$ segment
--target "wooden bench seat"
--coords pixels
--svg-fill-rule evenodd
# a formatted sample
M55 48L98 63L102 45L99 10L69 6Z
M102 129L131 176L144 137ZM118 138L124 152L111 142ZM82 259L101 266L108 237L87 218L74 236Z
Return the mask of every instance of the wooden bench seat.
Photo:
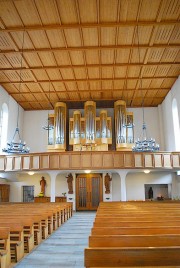
M167 235L168 234L164 235L97 235L89 236L89 247L138 247L161 247L166 246L164 247L173 246L180 246L180 234L172 235L173 234Z
M112 222L108 222L105 221L101 222L94 222L93 227L109 227L107 226L116 227L162 227L169 226L176 227L180 226L180 221L169 221L163 222L165 221L160 221L156 222L152 221L140 222L142 221L131 222L133 221L125 222L117 222L119 221Z
M85 248L85 262L84 264L86 268L103 267L134 267L141 266L139 267L154 266L154 265L158 267L161 266L167 267L165 266L179 266L180 262L180 247L165 247L151 248L147 247L141 248L137 247L131 248L124 247L116 248L109 248L111 247L103 248Z
M138 234L146 235L150 235L165 234L180 234L180 226L172 227L162 226L160 227L120 227L96 227L92 228L91 233L93 235L107 235L105 234L112 235L140 235Z

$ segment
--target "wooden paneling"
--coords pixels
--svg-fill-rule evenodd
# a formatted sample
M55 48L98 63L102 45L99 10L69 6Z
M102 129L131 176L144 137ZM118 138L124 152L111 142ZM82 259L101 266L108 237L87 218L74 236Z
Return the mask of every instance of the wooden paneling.
M28 170L51 170L55 169L60 170L71 170L75 169L79 170L90 169L123 169L148 168L155 169L153 168L170 169L180 169L180 153L145 153L132 153L124 151L120 152L108 151L110 152L84 152L79 152L45 153L24 155L2 156L0 158L0 170L3 171Z
M84 168L88 168L92 166L91 162L91 158L92 158L90 153L85 153L81 154L81 167Z
M43 169L48 169L49 167L49 155L41 155L40 158L40 168Z
M160 154L154 154L154 159L155 167L158 167L156 168L161 167L163 166L162 158L162 155Z
M164 154L163 156L164 160L163 158L164 166L166 168L170 168L171 166L171 154Z
M124 165L124 155L122 154L116 154L115 152L114 157L114 168L122 168Z
M49 168L52 169L59 169L59 155L55 154L57 155L49 155Z
M14 170L20 170L21 168L21 157L19 156L15 157L14 158Z
M110 153L106 153L104 154L103 155L103 168L111 168L113 165L113 155Z
M146 154L145 152L144 159L144 163L145 167L153 167L153 154Z
M39 169L40 168L39 165L39 158L40 156L33 155L35 156L31 156L31 169Z
M62 155L60 155L60 169L69 169L70 167L70 158L69 160L70 156L71 155L66 154L68 155L64 154Z
M135 167L139 168L142 167L143 167L143 155L141 154L134 154L135 160Z
M126 153L128 154L124 154L124 166L127 168L133 168L134 166L134 155L131 153Z
M0 170L3 171L4 171L5 167L5 162L4 164L5 158L4 157L0 157Z
M79 154L73 154L71 157L71 164L72 170L73 168L77 169L81 168L81 155Z
M6 169L4 170L8 171L12 171L13 169L13 157L7 157L6 160Z
M92 168L99 168L99 169L103 168L103 162L102 153L96 153L92 154Z
M27 170L31 169L30 168L30 157L28 156L23 156L22 159L22 169Z
M62 101L84 101L88 99L105 100L116 100L122 97L130 107L142 105L142 99L138 100L137 91L140 72L143 80L143 89L146 93L144 106L156 106L162 102L177 78L180 70L179 63L179 21L180 11L178 7L178 0L166 0L148 1L130 0L122 1L118 0L100 1L90 0L68 1L64 0L58 1L46 1L22 0L20 1L1 1L0 15L1 19L0 48L1 52L0 61L0 83L5 89L25 110L46 109L51 106L50 99L55 98L55 93L51 92L52 98L47 100L44 85L50 81L57 93L56 98ZM22 92L19 92L19 72L21 68L21 56L23 56L23 65L21 86Z
M172 157L172 166L175 167L180 167L180 158L179 154L173 154Z

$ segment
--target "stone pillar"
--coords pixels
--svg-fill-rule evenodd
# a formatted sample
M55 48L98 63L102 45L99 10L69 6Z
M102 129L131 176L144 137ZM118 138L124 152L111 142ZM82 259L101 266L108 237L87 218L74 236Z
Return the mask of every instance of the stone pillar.
M50 177L51 181L51 202L55 202L55 197L56 191L55 193L56 185L56 179L57 175L61 172L57 171L49 171L48 173Z
M126 194L126 176L128 172L127 170L118 170L117 173L119 174L121 181L121 201L127 201Z

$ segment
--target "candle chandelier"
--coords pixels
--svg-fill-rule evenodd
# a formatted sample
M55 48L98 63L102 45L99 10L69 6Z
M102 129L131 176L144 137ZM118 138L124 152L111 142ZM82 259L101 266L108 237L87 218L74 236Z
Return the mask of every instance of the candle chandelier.
M18 127L19 117L19 105L18 105L17 122L17 126L16 126L14 134L11 142L7 142L7 148L2 149L3 152L13 154L13 153L20 154L29 153L30 150L27 146L26 148L26 143L21 140L19 126ZM19 88L19 93L21 92L22 70L23 54L24 40L24 36L25 32L23 32L22 50L21 55L21 65L19 77L20 77Z
M135 145L132 147L132 151L135 152L154 152L159 151L159 144L156 143L155 139L151 138L148 137L147 128L145 121L144 110L144 98L142 94L142 108L143 118L142 131L140 137L135 141ZM140 64L140 51L139 42L138 25L137 27L137 32L138 46L139 62ZM140 75L140 85L141 95L142 93L142 68L141 66Z

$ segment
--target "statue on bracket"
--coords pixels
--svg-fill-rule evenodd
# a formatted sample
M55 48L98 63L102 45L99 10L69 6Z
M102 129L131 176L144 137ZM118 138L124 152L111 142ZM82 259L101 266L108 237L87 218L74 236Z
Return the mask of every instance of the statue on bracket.
M73 177L71 173L69 173L67 177L65 178L67 178L68 188L68 194L73 194L73 182L72 184L73 180Z
M110 193L110 181L112 181L112 177L111 179L108 173L106 173L104 181L105 189L106 187L105 193L108 194Z
M45 178L42 176L40 182L41 190L41 194L42 192L45 197L45 192L46 182Z

